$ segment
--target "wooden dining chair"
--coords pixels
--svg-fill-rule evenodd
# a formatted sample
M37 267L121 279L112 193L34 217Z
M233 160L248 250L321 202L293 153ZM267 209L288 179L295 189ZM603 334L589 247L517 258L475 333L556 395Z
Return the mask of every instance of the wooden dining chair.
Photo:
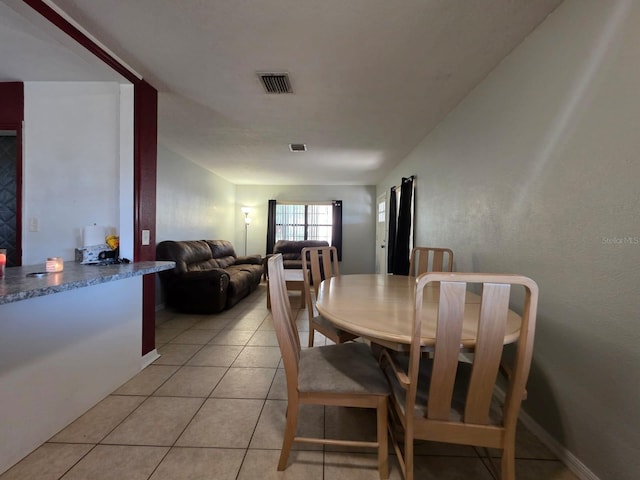
M390 415L392 423L403 436L404 452L400 447L398 437L391 428L392 442L406 480L413 480L414 456L414 439L469 445L502 450L501 477L491 462L496 477L505 480L515 480L515 437L517 420L531 364L538 295L536 282L522 276L502 274L426 273L416 279L412 337L409 356L383 351L381 362L384 370L391 383ZM507 374L506 395L500 406L494 396L497 379L502 362L504 337L512 290L523 290L523 299L521 328L512 359L505 370ZM421 355L420 334L424 287L435 282L440 282L436 340L432 359ZM478 309L477 340L470 362L458 361L462 338L470 333L462 330L462 322L467 288L472 284L482 287L481 303L472 307Z
M304 289L309 321L309 335L308 346L313 347L316 330L337 344L343 343L357 338L357 336L336 327L329 321L322 317L317 311L315 304L320 283L327 278L340 276L337 249L333 246L303 248L301 253L303 274L305 282Z
M432 272L453 272L453 251L447 248L431 247L414 247L411 252L410 257L410 261L409 276L417 276L423 273Z
M366 344L353 342L302 349L286 289L281 253L269 258L269 288L272 299L272 316L285 370L288 402L284 437L278 467L279 471L285 470L293 441L308 443L376 448L378 453L378 470L381 479L388 478L388 457L387 420L389 385L375 358ZM377 441L355 441L295 436L300 404L327 405L349 407L374 408L377 412Z

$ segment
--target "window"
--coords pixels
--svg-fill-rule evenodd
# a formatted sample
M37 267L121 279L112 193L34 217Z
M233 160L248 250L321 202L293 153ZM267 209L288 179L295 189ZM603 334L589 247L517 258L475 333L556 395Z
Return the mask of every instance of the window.
M278 240L322 240L337 248L339 260L341 258L342 232L342 200L335 200L327 202L307 203L300 202L292 203L279 203L275 200L269 200L268 217L267 244L266 253L272 253L274 244Z
M386 219L386 202L387 201L383 200L378 203L378 222L381 223L385 223Z
M333 204L326 204L322 205L318 204L276 204L276 231L275 240L323 240L331 244L332 236Z

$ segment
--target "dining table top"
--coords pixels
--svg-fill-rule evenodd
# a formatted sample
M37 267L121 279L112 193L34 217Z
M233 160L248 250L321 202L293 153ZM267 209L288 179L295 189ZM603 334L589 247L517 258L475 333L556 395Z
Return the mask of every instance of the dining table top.
M406 350L411 342L416 277L382 274L357 274L353 275L342 275L325 280L320 284L316 304L318 312L337 327L396 350ZM428 348L435 344L437 315L440 289L437 283L426 285L423 292L423 312L421 330L421 345ZM475 346L481 299L480 295L467 290L465 301L465 307L461 347L471 349ZM522 318L516 313L510 310L508 314L504 340L504 344L512 343L518 340Z

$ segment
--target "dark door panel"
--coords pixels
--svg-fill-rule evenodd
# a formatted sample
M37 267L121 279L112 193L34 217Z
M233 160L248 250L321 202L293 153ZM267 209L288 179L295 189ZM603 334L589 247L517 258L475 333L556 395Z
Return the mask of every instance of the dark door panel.
M18 180L17 175L17 138L15 133L0 132L0 248L5 248L7 251L7 267L16 266L20 264L19 246L19 237L20 237L18 216L19 212Z

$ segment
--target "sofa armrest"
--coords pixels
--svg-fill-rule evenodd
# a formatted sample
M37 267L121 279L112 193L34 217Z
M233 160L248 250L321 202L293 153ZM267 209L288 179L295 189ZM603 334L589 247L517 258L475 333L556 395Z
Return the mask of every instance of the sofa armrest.
M235 265L236 264L249 264L262 265L263 261L261 256L257 254L253 255L243 256L240 256L236 257Z
M268 261L271 257L275 255L275 254L271 253L273 254L268 254L262 259L263 271L263 280L268 280Z

